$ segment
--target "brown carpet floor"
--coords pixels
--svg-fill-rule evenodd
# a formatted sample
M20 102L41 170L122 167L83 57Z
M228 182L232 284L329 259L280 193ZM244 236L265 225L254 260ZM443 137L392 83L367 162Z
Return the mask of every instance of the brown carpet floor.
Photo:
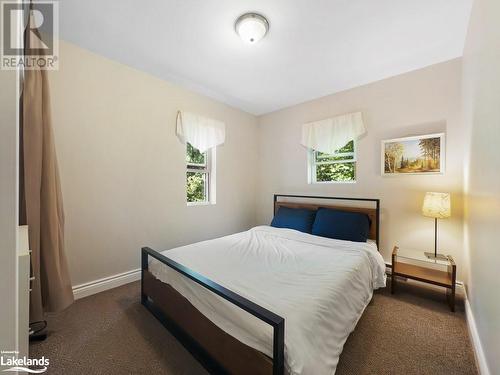
M50 316L48 320L49 336L46 341L31 343L30 348L31 359L44 355L50 359L48 374L206 374L205 370L196 361L139 302L140 283L136 282L79 300L64 312ZM459 300L456 313L451 313L446 305L443 292L432 290L421 286L401 282L397 294L391 295L388 288L378 291L346 343L338 366L336 374L405 374L478 374L476 367L465 320L463 302Z

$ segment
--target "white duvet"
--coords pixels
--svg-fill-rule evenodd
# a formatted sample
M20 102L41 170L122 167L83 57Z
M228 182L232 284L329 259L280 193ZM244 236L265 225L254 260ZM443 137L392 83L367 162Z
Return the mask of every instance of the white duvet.
M373 290L385 286L385 264L373 242L361 243L329 239L303 233L293 230L259 226L248 231L216 239L193 244L162 252L166 256L182 264L271 311L285 318L285 367L290 374L334 374L344 343L372 297ZM272 328L266 324L159 262L152 259L149 268L153 275L176 289L217 326L242 342L272 357Z

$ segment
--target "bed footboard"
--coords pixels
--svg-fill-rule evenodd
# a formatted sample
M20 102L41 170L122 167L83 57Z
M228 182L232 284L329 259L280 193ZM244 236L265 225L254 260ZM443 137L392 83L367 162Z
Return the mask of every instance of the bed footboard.
M266 323L272 327L273 331L273 347L272 370L273 375L284 375L284 318L283 318L268 310L231 291L196 272L182 265L154 250L145 246L141 250L141 303L158 318L158 315L148 298L145 288L145 274L148 270L149 256L154 258L200 285ZM219 363L220 366L224 367L224 363Z

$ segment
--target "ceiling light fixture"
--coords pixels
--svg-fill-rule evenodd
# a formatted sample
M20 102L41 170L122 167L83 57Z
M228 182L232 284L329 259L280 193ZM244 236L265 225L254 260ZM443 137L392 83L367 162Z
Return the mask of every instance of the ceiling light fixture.
M238 35L246 42L253 44L259 41L265 36L269 29L269 23L265 17L259 14L255 13L245 13L238 18L235 23L235 30Z

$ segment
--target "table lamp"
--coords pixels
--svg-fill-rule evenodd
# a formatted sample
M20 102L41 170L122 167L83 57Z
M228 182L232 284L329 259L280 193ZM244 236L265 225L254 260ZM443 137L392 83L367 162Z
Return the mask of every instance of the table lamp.
M450 193L427 192L425 196L423 205L422 210L422 214L427 217L431 217L435 219L435 246L434 253L426 252L425 251L425 255L430 259L442 260L446 260L448 258L446 256L437 253L437 219L447 218L451 216L450 199Z

